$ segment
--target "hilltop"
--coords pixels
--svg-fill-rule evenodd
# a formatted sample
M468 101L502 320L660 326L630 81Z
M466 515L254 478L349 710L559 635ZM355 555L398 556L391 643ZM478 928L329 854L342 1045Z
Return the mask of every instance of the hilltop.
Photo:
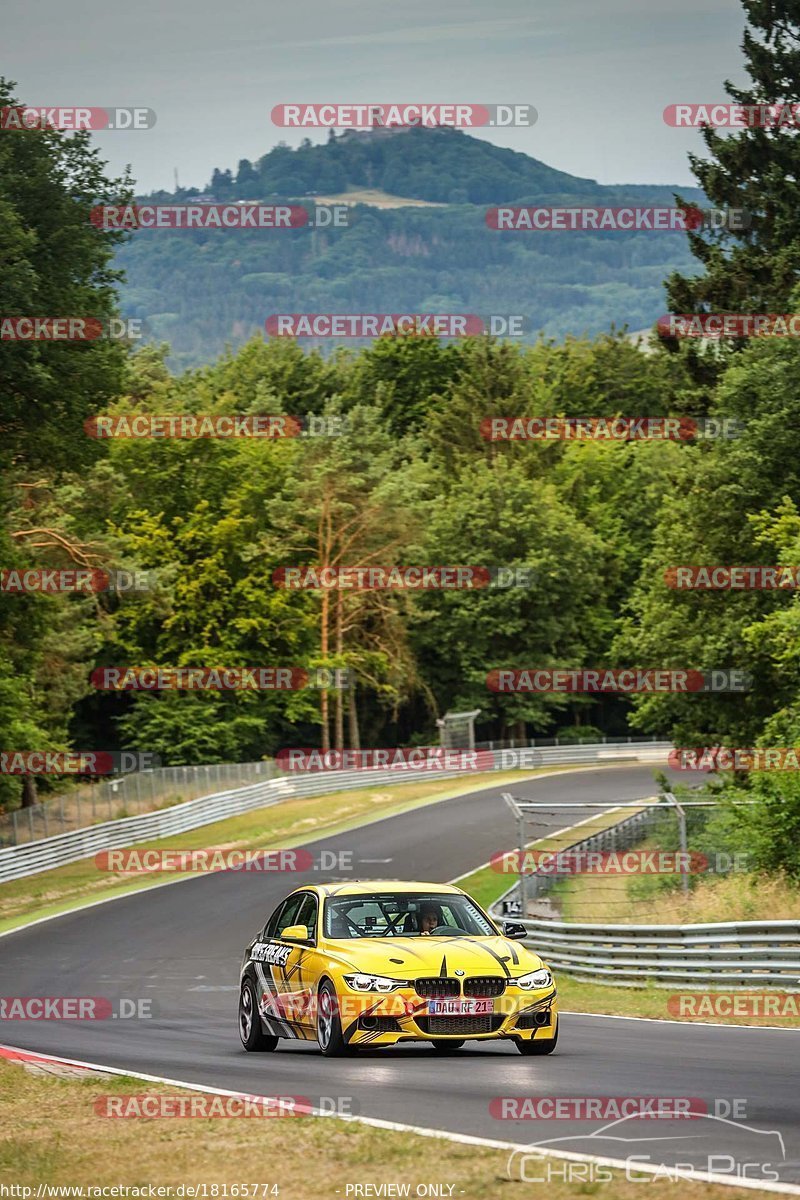
M612 325L647 329L665 309L663 280L670 271L692 263L684 235L663 233L502 233L486 228L485 209L494 204L674 204L674 188L649 185L606 185L557 170L528 155L497 146L458 130L442 128L332 134L325 144L278 145L256 161L241 160L236 170L215 168L204 187L151 194L147 200L184 202L200 196L206 201L343 199L351 204L347 228L281 231L154 231L137 233L117 256L129 279L121 290L124 315L143 318L148 337L171 342L176 366L212 361L227 345L238 346L263 327L267 315L285 312L452 312L522 314L528 319L528 338L600 332ZM703 202L697 189L683 189L686 201Z

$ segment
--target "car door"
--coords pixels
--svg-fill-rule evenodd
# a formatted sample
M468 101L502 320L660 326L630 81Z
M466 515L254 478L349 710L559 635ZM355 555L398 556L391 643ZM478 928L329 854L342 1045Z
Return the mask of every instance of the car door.
M318 898L313 892L305 893L300 907L292 923L307 926L310 941L306 944L293 943L294 950L287 963L286 975L287 993L291 995L293 1014L300 1028L315 1037L315 1005L318 981L318 960L316 947L318 938Z
M316 992L309 970L309 946L282 938L283 930L293 925L308 924L316 932L316 899L311 893L299 892L290 896L277 908L268 921L261 937L252 948L251 955L261 987L261 1013L279 1029L283 1036L305 1037L312 1023L311 998Z

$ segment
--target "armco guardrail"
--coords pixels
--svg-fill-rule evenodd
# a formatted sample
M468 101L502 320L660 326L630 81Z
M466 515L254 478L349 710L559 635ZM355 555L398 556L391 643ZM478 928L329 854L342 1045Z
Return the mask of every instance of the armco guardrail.
M528 935L525 943L537 951L553 970L561 970L579 979L614 985L672 987L713 985L717 988L765 986L800 991L800 921L729 922L685 925L647 925L576 923L514 916L525 924ZM660 808L635 814L564 849L574 851L612 848L621 850L646 834L650 814L661 812ZM503 920L502 904L517 891L517 883L490 908L496 920ZM541 891L554 881L552 876L539 881Z
M407 767L345 771L310 772L287 774L248 786L206 796L149 813L101 823L48 838L0 849L0 883L84 859L104 850L116 849L154 839L172 836L257 808L274 804L288 798L311 796L363 787L395 785L417 781L423 778L468 778L476 771L502 769L501 752L478 751L473 770L429 771L412 770ZM531 759L525 767L630 760L650 762L663 760L671 747L668 742L626 743L587 744L569 747L530 748Z
M691 925L601 925L525 919L527 942L551 967L568 973L576 978L617 985L654 983L658 987L712 985L718 988L768 986L800 991L800 921L731 922Z
M0 848L44 839L106 821L125 818L153 811L159 808L258 783L281 774L274 761L262 760L248 763L222 763L151 768L112 776L63 791L39 803L0 814Z

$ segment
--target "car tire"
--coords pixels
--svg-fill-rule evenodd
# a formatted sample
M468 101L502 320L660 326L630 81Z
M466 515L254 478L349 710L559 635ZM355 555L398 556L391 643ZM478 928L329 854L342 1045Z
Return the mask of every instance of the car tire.
M465 1039L457 1040L435 1039L430 1042L433 1049L441 1054L449 1054L459 1050L465 1045Z
M245 1049L249 1052L266 1052L275 1050L279 1041L278 1037L265 1034L262 1027L258 1010L255 983L249 978L245 978L242 983L239 1002L239 1028L240 1038Z
M324 980L319 988L317 1003L316 1031L321 1053L327 1057L338 1057L350 1053L353 1049L344 1041L337 994L333 985L329 980Z
M552 1038L543 1039L537 1038L525 1039L515 1038L515 1043L518 1050L521 1054L535 1056L547 1055L551 1053L555 1050L558 1040L558 1018L556 1018L556 1025L554 1034Z

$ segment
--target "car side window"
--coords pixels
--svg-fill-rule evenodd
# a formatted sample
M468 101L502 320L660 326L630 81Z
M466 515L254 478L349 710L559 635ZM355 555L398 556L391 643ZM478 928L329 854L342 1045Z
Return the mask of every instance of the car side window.
M304 898L304 894L298 894L288 898L276 909L265 926L265 938L279 937L284 928L296 923L295 917Z
M308 892L304 897L303 902L299 910L294 923L304 925L308 928L310 937L316 939L316 933L318 905L316 896Z

